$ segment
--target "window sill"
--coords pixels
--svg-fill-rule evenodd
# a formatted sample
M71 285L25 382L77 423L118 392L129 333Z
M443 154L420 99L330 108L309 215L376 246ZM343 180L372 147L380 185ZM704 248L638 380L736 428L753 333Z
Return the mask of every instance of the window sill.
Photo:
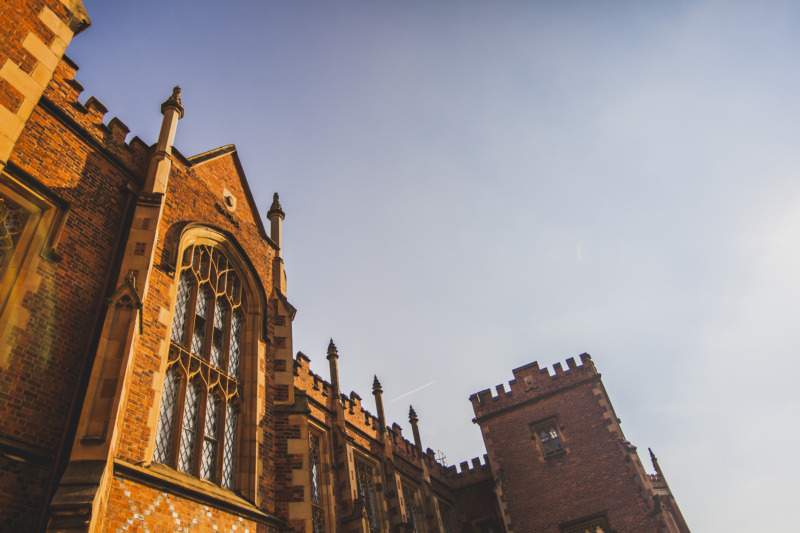
M125 478L129 478L148 486L178 495L182 497L245 517L266 525L281 526L283 522L275 516L262 511L246 500L234 493L211 483L177 471L162 464L153 462L146 466L135 465L118 459L114 461L114 475Z
M560 458L566 455L566 449L561 449L561 450L549 454L545 454L544 457L545 460L549 460L557 458Z

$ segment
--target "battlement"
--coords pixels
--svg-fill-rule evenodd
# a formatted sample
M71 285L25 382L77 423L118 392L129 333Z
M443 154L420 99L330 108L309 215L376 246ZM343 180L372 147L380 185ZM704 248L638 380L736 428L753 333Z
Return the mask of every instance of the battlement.
M541 369L537 361L512 370L514 378L510 383L508 392L502 384L495 386L496 393L493 397L490 389L481 390L470 397L476 417L481 417L531 399L549 394L591 377L599 375L596 370L589 354L585 353L579 356L581 361L579 366L573 357L566 359L567 367L566 371L560 362L553 365L553 373L546 367Z
M127 167L136 175L143 175L149 160L150 147L137 136L126 142L130 130L120 118L112 117L106 124L105 119L109 109L95 96L90 96L82 104L79 99L84 88L75 78L79 66L65 55L57 67L52 81L45 90L43 105L52 112L55 105L57 118L71 122L69 126L83 136L91 139L103 148L120 163ZM158 131L150 132L154 138L158 135ZM159 113L156 108L152 113Z
M310 369L310 358L302 352L298 352L294 362L295 385L302 390L304 390L313 398L324 405L329 409L334 409L332 385ZM346 422L375 437L379 424L378 418L363 407L361 396L352 390L349 395L341 394L340 401L344 410Z
M444 473L449 485L454 489L488 479L492 479L492 473L488 458L488 454L483 454L482 459L477 457L471 459L471 461L464 461L460 463L458 467L454 465L444 468Z

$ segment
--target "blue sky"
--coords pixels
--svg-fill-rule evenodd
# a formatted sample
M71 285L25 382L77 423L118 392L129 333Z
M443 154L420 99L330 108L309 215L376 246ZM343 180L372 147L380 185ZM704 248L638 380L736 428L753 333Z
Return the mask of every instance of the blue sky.
M327 377L325 350L330 336L339 346L342 389L359 391L368 407L373 373L382 380L389 418L406 427L409 402L419 414L423 445L444 451L451 465L484 453L467 396L511 379L511 369L538 359L542 367L584 352L592 354L629 439L644 453L653 447L692 529L699 531L765 531L794 525L793 494L800 467L795 448L800 435L795 377L800 370L800 157L800 5L792 2L455 2L277 2L84 2L94 25L74 40L67 52L81 66L77 79L106 106L148 144L155 141L160 121L159 105L180 83L186 115L179 125L175 146L187 156L234 142L263 216L276 190L286 212L284 246L289 298L298 309L294 346L312 358L312 369Z

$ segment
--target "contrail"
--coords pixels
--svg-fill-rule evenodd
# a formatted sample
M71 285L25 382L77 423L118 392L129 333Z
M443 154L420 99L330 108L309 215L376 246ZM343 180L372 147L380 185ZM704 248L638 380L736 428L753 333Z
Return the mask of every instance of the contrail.
M388 403L392 403L403 398L408 396L425 388L436 383L436 379L426 384L410 391L395 398L389 401Z

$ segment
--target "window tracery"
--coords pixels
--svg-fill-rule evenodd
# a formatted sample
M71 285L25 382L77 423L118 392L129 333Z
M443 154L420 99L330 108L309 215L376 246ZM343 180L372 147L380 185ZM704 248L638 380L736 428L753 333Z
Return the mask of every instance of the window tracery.
M237 422L242 410L240 372L243 321L245 304L240 279L224 252L218 247L207 244L194 244L185 249L178 280L170 339L169 356L163 389L153 459L180 471L220 485L232 491L235 487Z

